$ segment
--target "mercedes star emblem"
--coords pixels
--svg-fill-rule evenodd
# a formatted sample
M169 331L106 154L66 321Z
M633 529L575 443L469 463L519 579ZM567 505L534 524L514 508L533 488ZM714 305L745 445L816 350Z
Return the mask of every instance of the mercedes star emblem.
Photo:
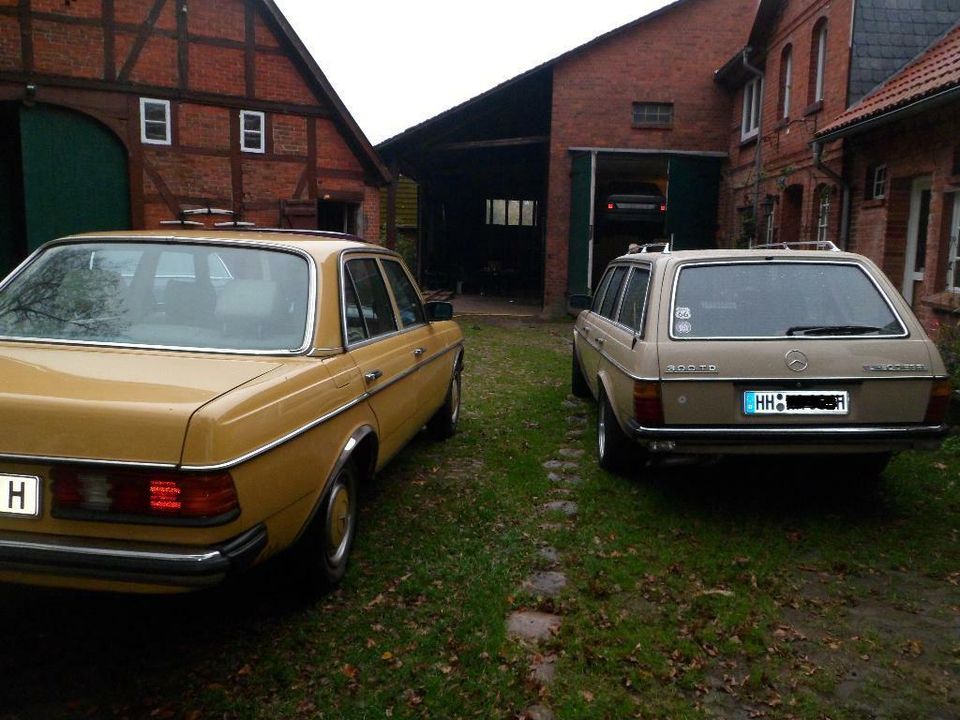
M786 354L785 359L787 367L796 372L801 372L807 369L808 365L808 359L805 354L798 350L791 350Z

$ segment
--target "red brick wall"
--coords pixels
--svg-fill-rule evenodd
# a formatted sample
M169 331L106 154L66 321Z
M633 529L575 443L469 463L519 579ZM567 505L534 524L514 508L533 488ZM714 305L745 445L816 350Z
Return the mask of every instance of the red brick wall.
M713 80L713 72L744 44L755 9L754 0L691 0L685 4L646 21L559 62L555 67L547 206L545 290L544 306L552 312L563 306L567 287L567 253L569 232L571 147L590 147L725 151L729 140L725 129L716 119L730 117L730 98ZM674 124L671 130L633 128L632 123L632 103L640 101L674 103Z
M730 162L721 191L721 205L725 206L719 239L720 245L735 245L739 238L736 208L753 205L758 189L761 202L769 195L776 198L774 213L775 239L784 236L801 240L815 240L818 203L816 188L820 184L837 185L835 179L815 167L810 144L816 131L830 122L845 110L849 70L849 35L852 0L817 0L808 3L788 2L783 4L783 12L772 29L767 43L760 132L757 139L741 141L741 126L743 95L742 89L734 94L728 141ZM814 31L819 21L827 21L827 53L824 77L824 97L821 104L809 104L813 81L810 70L817 47ZM800 227L782 228L783 191L790 186L803 187L803 206L800 216ZM785 120L780 105L783 50L789 44L792 49L792 88L789 115ZM829 239L836 242L839 234L841 196L837 194L831 207ZM826 148L823 163L839 175L842 169L842 151L839 146ZM757 186L756 155L758 147L761 155L760 182Z
M846 157L852 189L850 249L868 256L881 266L896 287L902 287L912 180L921 177L931 177L932 187L923 282L915 289L913 307L928 331L934 334L942 322L954 323L960 297L945 292L951 220L955 193L960 191L960 177L953 175L954 154L960 145L960 102L885 126L847 140ZM869 200L865 195L868 168L880 164L887 164L887 196L881 200Z
M309 112L330 109L326 96L316 91L294 52L279 52L287 41L275 34L270 16L257 9L253 24L256 49L252 77L247 77L247 5L260 6L243 0L190 0L186 19L188 35L188 78L180 77L177 15L179 3L167 2L123 80L151 88L143 95L170 98L174 126L172 146L145 145L140 142L137 94L127 85L114 87L105 78L105 31L99 23L76 24L76 19L99 21L103 5L99 0L31 0L31 11L45 15L32 18L33 63L37 76L37 101L63 105L95 115L119 132L131 152L131 167L143 166L142 185L132 188L132 200L143 204L131 213L149 228L174 216L181 205L208 204L244 208L246 217L268 226L280 225L279 200L315 196L318 188L301 182L308 174L308 123L316 122L317 148L316 174L323 188L363 196L372 190L366 185L365 166L333 120L311 118ZM154 0L113 0L114 20L119 26L114 34L114 74L127 67L141 29L154 5ZM267 153L238 153L239 107L266 112ZM0 69L23 69L19 19L14 15L0 15ZM56 77L73 76L104 83L99 92L57 86ZM363 203L370 238L378 237L378 208ZM0 98L22 99L23 83L0 83ZM0 0L0 7L18 7L18 0ZM242 188L242 197L234 198L234 188ZM231 99L220 105L217 96Z

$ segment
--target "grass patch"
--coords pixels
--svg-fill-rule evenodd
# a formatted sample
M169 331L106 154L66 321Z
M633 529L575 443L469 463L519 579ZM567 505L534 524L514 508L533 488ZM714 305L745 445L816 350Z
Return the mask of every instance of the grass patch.
M613 476L597 468L593 446L594 405L573 405L569 399L570 324L500 324L466 321L467 350L460 432L445 444L418 438L377 478L364 503L354 559L342 588L315 604L300 601L281 564L269 565L220 590L183 596L138 598L7 587L0 591L8 627L0 657L0 719L99 717L214 718L517 718L534 702L546 703L562 718L690 718L711 717L834 718L957 716L960 712L960 644L955 637L960 607L960 442L937 454L899 456L876 491L844 490L843 482L764 459ZM539 513L540 505L558 497L542 465L564 447L584 450L568 498L580 506L574 519ZM506 637L505 617L515 609L553 610L563 617L558 635L537 649ZM545 542L557 547L569 584L557 599L542 599L520 589ZM529 680L532 655L557 654L557 681L542 689ZM586 418L583 437L567 439L571 414Z

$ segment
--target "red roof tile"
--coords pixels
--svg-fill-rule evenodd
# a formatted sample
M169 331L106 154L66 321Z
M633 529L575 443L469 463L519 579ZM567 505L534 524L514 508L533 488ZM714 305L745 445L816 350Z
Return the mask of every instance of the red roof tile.
M914 59L906 66L824 128L817 132L817 136L823 136L884 114L949 89L960 86L960 24L957 24L941 39Z

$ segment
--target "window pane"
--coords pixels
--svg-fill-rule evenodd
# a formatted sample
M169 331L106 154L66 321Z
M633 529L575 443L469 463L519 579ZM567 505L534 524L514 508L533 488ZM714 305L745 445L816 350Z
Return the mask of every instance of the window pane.
M517 200L509 200L507 203L507 224L513 226L520 225L520 202Z
M900 335L903 329L880 292L862 269L853 265L804 263L709 265L683 268L677 282L672 333L681 338L738 337L786 337L791 328L856 325L880 328L869 336Z
M144 118L149 122L158 122L166 124L166 111L167 107L165 104L155 103L144 103Z
M631 274L625 290L618 319L623 324L638 332L642 330L641 326L646 298L647 287L649 280L649 271L645 268L635 268Z
M617 306L617 302L627 269L626 267L621 266L614 269L611 281L600 310L600 314L605 317L612 319Z
M355 286L361 307L360 312L361 318L367 330L367 336L372 337L397 330L397 326L387 292L385 283L375 260L367 258L348 261L347 270Z
M506 224L506 201L501 199L494 199L492 202L492 224L497 225L502 225Z
M262 125L262 116L251 113L243 113L243 126L245 130L259 133Z
M424 314L418 293L399 263L392 261L385 261L384 268L399 309L401 322L404 328L424 322Z
M125 242L121 243L79 243L54 247L43 253L0 293L0 336L129 345L272 352L298 350L304 343L309 292L309 270L306 260L296 255L272 250L219 246L182 244L174 252L160 243ZM234 278L229 268L243 266L269 268L264 277Z
M531 200L524 200L522 203L522 224L525 226L534 226L536 218L536 202Z
M608 268L603 277L594 297L591 309L594 312L599 312L602 304L604 295L610 283L613 273L613 269Z

